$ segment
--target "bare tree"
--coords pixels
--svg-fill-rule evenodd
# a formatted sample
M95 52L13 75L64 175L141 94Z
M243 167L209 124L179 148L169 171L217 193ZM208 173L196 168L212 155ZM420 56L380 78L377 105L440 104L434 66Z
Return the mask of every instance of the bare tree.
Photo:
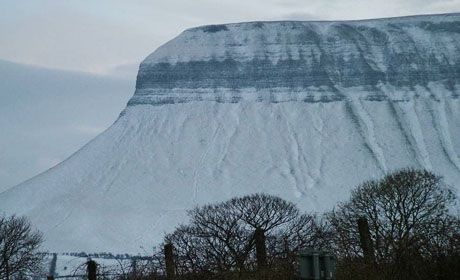
M276 278L272 273L276 268L284 275L296 272L292 265L287 272L279 263L289 261L297 262L297 255L301 247L308 247L325 246L324 239L327 225L315 215L300 215L297 208L294 204L273 196L262 194L255 194L236 198L224 202L197 207L189 212L190 224L180 226L172 233L166 237L165 242L173 244L178 275L192 274L201 279L213 279L218 275L230 278L234 277L239 278L256 271L259 275L265 275L270 269L270 275Z
M232 198L227 204L236 211L240 215L240 219L248 226L252 227L252 230L260 229L265 233L290 222L299 216L299 209L292 203L275 196L264 194L254 194L238 198Z
M18 217L14 216L0 218L0 279L17 279L40 271L43 259L43 255L38 252L43 240L40 232L33 229L27 218L23 217Z
M291 224L299 215L299 209L292 203L275 196L264 194L254 194L238 198L231 199L227 204L239 214L242 224L248 231L253 233L252 236L256 251L255 253L258 271L262 273L266 270L268 257L267 255L266 240L270 238L268 235L273 232L273 234L278 235L272 231L281 231L286 228L289 228Z
M353 191L349 201L338 206L335 210L328 214L329 221L334 231L334 242L340 257L349 260L358 258L362 259L362 251L357 224L360 218L368 221L372 244L372 250L381 273L388 279L423 279L424 275L420 262L428 257L433 248L428 240L439 238L447 242L446 230L438 231L441 221L451 219L448 210L448 205L454 198L451 192L443 184L441 178L428 171L423 170L405 169L385 176L382 180L366 182ZM452 226L449 230L456 231ZM446 242L443 246L448 246Z
M248 257L254 245L252 233L245 228L241 221L242 214L230 204L227 200L226 202L198 207L188 212L192 222L188 232L194 236L202 239L208 249L207 253L212 254L218 269L224 269L235 268L240 272L245 270Z

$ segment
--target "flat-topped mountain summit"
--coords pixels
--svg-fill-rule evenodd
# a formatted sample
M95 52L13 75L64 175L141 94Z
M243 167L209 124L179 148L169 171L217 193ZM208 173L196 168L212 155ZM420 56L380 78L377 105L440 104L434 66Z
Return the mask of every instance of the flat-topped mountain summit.
M345 98L341 88L361 87L369 91L367 98L391 99L386 90L390 87L403 87L426 86L431 82L440 82L450 88L457 86L460 73L460 50L457 43L460 38L459 14L436 16L421 16L374 20L333 22L256 22L206 26L187 30L155 51L142 62L138 76L136 92L129 104L153 104L178 103L201 100L211 100L221 102L237 102L241 100L266 101L272 102L299 101L311 102L341 100Z
M460 86L460 14L450 14L347 22L257 22L207 26L189 29L159 48L141 63L135 93L124 111L112 126L62 163L0 195L0 211L28 216L44 233L50 251L138 252L161 241L164 234L186 219L186 210L198 205L256 192L266 192L294 202L303 210L316 211L330 210L337 202L347 199L351 189L365 180L379 177L387 172L404 167L427 168L443 176L454 192L460 189Z

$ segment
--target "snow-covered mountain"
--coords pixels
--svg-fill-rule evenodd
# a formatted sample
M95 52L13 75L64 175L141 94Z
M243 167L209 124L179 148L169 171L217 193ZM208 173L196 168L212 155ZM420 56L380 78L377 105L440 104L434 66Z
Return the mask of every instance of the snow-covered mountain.
M267 192L295 202L304 210L322 211L347 198L351 189L364 180L381 176L386 172L408 166L430 169L444 176L447 183L458 190L460 178L460 14L449 14L373 20L336 22L255 22L200 27L187 30L155 51L142 62L137 79L136 92L118 119L112 126L58 166L0 195L0 209L10 213L26 214L45 234L48 248L53 251L88 251L137 252L154 245L180 222L186 221L186 211L195 205L227 199L234 196L257 192Z
M127 80L111 77L78 72L67 71L31 66L0 60L0 192L40 173L62 161L112 124L131 96L135 84L134 80Z

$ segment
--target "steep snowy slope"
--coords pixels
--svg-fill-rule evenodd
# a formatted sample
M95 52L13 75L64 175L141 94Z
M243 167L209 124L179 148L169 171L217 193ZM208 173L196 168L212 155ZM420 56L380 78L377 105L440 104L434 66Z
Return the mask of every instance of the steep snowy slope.
M408 166L428 168L444 176L447 182L457 189L460 178L460 86L460 14L347 22L258 22L199 27L188 30L158 49L141 64L137 80L136 92L114 125L68 159L54 168L0 195L0 210L27 215L45 232L48 249L60 251L89 251L136 252L153 245L180 222L185 221L185 211L195 205L255 192L267 192L297 203L302 209L319 211L332 208L335 203L348 197L350 189L367 179L377 177L391 170Z
M29 66L0 60L0 192L40 173L62 161L112 124L131 96L135 82L121 79L83 73Z

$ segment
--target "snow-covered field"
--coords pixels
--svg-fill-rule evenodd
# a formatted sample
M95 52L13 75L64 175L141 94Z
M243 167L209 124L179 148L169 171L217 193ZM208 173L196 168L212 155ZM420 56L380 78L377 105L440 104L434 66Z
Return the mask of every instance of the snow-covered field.
M205 27L188 30L153 54L141 64L135 95L113 125L61 164L0 195L0 210L27 215L45 234L47 248L51 251L121 252L136 253L161 241L164 235L186 219L186 210L196 205L256 192L266 192L294 202L304 211L322 211L331 209L338 202L347 199L351 189L365 180L382 176L386 172L405 167L427 168L443 176L454 192L460 189L460 89L457 76L460 68L460 15L433 16L373 21L326 23L283 22L273 23L253 23ZM260 50L267 61L252 59ZM192 56L184 59L188 46Z

